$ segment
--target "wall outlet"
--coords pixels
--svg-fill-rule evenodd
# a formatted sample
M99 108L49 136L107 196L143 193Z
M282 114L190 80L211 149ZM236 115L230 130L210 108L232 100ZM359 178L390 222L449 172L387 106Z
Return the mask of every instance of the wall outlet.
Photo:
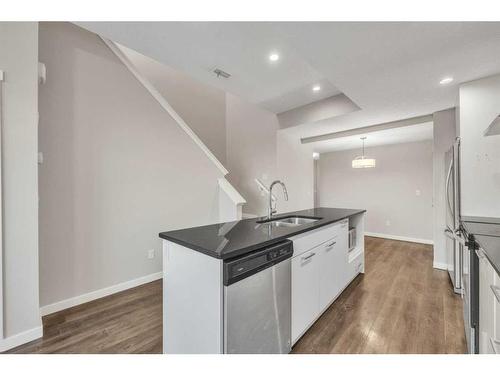
M420 196L421 194L421 192L418 188L415 192L416 196Z
M153 249L151 249L147 251L147 258L149 259L153 259L155 256L155 250Z
M386 220L386 226L391 226L391 224L390 220Z

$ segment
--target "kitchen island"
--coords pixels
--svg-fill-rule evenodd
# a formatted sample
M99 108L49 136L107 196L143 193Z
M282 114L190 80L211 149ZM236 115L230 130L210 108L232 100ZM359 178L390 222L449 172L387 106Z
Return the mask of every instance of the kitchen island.
M364 210L329 208L322 207L273 216L271 221L265 218L248 219L160 233L163 240L164 304L164 353L286 353L359 273L364 272Z

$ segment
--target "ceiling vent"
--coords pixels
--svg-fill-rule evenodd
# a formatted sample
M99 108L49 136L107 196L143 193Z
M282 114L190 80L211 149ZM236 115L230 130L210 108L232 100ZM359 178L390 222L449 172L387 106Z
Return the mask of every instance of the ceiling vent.
M217 68L212 71L216 74L217 78L223 77L221 78L226 78L226 79L231 77L231 74L228 73L218 68Z

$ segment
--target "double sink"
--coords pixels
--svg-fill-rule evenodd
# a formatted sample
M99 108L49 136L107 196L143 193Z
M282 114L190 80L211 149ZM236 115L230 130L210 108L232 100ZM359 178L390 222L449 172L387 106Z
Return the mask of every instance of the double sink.
M268 225L274 227L295 227L315 222L322 219L317 217L297 216L288 216L284 217L281 217L273 219L265 219L256 222L262 224Z

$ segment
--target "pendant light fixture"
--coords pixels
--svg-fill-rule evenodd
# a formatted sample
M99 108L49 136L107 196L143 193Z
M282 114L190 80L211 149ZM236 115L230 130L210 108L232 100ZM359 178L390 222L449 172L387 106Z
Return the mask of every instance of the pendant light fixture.
M376 160L372 158L366 158L364 154L364 145L365 139L368 137L361 137L362 143L362 155L360 156L355 157L352 161L352 168L372 168L376 166Z

